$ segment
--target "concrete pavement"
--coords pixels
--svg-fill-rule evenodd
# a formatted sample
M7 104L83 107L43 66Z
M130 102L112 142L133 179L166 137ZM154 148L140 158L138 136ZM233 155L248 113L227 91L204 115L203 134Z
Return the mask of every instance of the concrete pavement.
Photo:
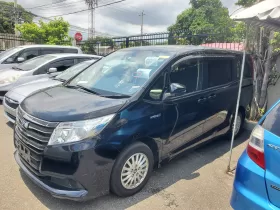
M82 203L56 199L32 183L19 169L13 157L14 148L12 139L13 135L12 126L8 124L3 115L3 106L0 104L0 209L101 209L105 210L116 209L129 209L133 210L144 209L162 210L169 209L209 209L213 210L220 209L224 210L231 209L229 203L232 187L233 177L225 173L228 159L230 143L228 139L224 138L216 140L198 149L172 161L161 168L154 171L152 177L146 187L140 193L128 198L120 198L113 195L108 195L95 200ZM236 140L233 154L233 165L235 165L238 158L246 146L246 141L249 136L249 132L245 132L241 137Z

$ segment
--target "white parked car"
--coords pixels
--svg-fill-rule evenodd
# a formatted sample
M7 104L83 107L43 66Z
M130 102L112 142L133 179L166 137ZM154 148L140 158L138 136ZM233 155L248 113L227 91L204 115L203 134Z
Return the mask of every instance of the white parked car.
M84 70L95 62L97 61L95 60L88 60L75 65L69 68L62 73L56 76L52 77L48 77L44 78L24 84L16 87L9 91L5 96L3 101L4 109L4 114L8 120L14 123L16 118L16 109L20 103L22 101L28 96L37 91L46 88L55 86L61 84L66 81L72 78Z
M51 76L57 75L66 69L70 67L83 61L90 60L92 59L97 60L101 58L101 56L81 54L49 54L47 55L39 56L23 63L15 67L10 68L0 71L0 100L3 100L4 95L11 89L22 84L32 81Z
M1 52L0 57L0 70L14 66L25 61L41 55L49 54L66 53L71 53L82 54L82 52L80 48L71 46L67 46L49 45L23 45L25 46L20 46L13 48L7 50L3 52Z

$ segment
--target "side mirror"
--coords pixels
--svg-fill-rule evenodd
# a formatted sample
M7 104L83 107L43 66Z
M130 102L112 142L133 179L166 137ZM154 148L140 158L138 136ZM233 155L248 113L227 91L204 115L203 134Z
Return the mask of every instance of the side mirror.
M181 94L186 92L186 87L184 85L177 83L171 83L170 86L170 92L172 95L176 95Z
M186 87L184 85L177 83L171 83L170 86L170 92L165 93L163 96L163 100L165 101L171 98L172 97L180 95L184 93L186 93Z
M49 68L48 73L53 73L57 72L57 68Z
M25 58L21 57L18 57L17 60L18 62L22 62L25 61Z
M150 90L150 93L149 94L151 98L155 100L159 100L161 96L162 92L162 89L154 89Z

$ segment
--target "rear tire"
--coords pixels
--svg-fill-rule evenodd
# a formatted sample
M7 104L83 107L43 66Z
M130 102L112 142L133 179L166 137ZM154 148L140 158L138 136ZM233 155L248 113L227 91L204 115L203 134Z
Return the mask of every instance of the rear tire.
M150 148L145 144L141 142L136 142L131 145L124 150L119 156L116 161L113 168L111 176L111 191L115 194L119 196L124 197L130 196L138 192L145 186L149 179L151 175L154 163L154 159L153 154Z
M239 111L237 116L237 120L236 129L234 136L237 137L242 133L244 124L245 116L244 117L241 111ZM231 139L233 130L234 124L234 120L235 114L233 114L233 118L231 123L229 133L228 131L228 135Z

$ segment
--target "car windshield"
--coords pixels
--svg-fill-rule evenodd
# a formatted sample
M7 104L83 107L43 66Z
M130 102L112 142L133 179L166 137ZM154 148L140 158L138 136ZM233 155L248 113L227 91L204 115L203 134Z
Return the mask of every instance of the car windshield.
M24 71L28 71L33 69L46 63L47 62L52 60L56 58L56 56L50 55L46 55L42 56L36 57L35 58L28 60L19 65L15 67L16 69Z
M14 47L16 48L12 48L7 50L0 53L0 59L7 57L14 54L15 53L21 50L22 49L24 48L21 47Z
M62 73L55 77L56 81L57 80L65 81L68 80L86 68L96 61L97 60L88 60L90 61L85 61L71 67L66 70Z
M84 71L72 80L68 85L71 86L76 86L83 87L96 93L100 95L123 95L130 96L139 90L159 68L161 66L167 61L169 57L176 53L169 50L162 49L152 50L148 50L131 49L127 50L121 50L111 54L97 62Z

